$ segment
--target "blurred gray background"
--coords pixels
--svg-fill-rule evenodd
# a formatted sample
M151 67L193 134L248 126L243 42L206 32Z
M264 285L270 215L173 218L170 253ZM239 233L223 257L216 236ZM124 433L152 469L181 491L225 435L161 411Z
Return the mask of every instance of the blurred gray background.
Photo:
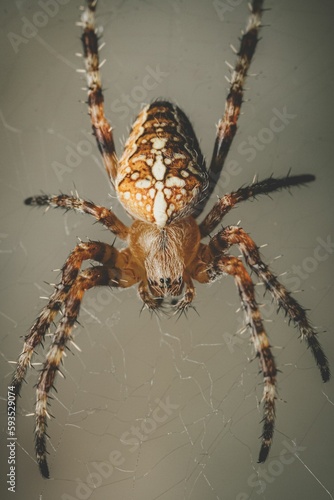
M230 277L209 286L198 286L195 305L199 315L190 310L187 318L157 318L142 310L135 288L123 291L93 290L86 296L75 338L82 351L68 354L63 369L66 379L58 378L51 410L49 457L52 480L46 481L39 476L33 449L33 416L36 369L30 372L20 400L17 417L17 464L16 495L8 493L5 481L7 466L5 397L12 369L8 362L16 359L23 343L20 337L27 332L51 290L45 282L56 282L60 277L51 270L60 268L80 237L112 242L114 237L87 216L24 207L23 199L34 194L78 191L82 197L113 208L124 222L129 222L108 184L90 129L85 100L83 75L75 71L84 64L74 53L81 52L78 26L80 0L54 1L47 15L40 6L46 1L1 1L1 229L1 307L2 403L1 498L60 500L114 498L118 500L282 499L327 500L334 497L333 461L333 382L323 385L312 358L293 327L288 325L258 286L259 298L280 371L275 442L266 465L258 466L262 384L247 333L239 333L243 323L237 292ZM252 66L238 132L225 169L214 198L260 177L311 172L318 178L314 184L243 204L227 216L224 224L240 223L263 248L263 256L285 283L292 289L322 333L320 338L333 366L333 167L333 1L319 1L267 1L261 40ZM248 13L246 1L158 0L100 1L97 16L105 44L100 56L107 59L102 71L107 117L111 120L119 153L131 123L143 104L159 96L175 101L187 113L200 140L203 152L209 160L215 136L215 126L223 110L228 71L225 61L235 62L230 44L236 45ZM271 132L272 118L285 111L287 117L280 131ZM43 360L40 350L35 362Z

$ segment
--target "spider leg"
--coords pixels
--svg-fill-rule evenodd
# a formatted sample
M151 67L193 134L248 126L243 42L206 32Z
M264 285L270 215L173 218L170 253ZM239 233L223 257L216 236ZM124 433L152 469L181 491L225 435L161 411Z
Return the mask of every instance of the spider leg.
M240 259L227 255L222 255L223 250L214 253L208 245L202 245L199 254L199 258L193 267L194 271L193 278L203 283L208 283L214 281L220 276L225 273L233 276L240 296L246 320L247 325L250 329L251 337L259 362L264 381L263 398L263 421L262 444L259 455L259 462L265 462L273 440L275 419L276 381L277 370L274 358L271 351L269 340L265 331L255 296L254 285L249 274Z
M55 290L51 296L47 305L43 308L29 332L26 336L22 352L19 357L16 369L14 373L12 383L15 388L14 391L18 397L27 370L31 365L31 360L35 350L43 341L46 333L59 312L71 289L71 288L77 277L83 261L90 259L104 264L106 263L110 264L117 261L120 257L120 253L112 246L98 242L82 242L71 252L62 269L62 273L61 282L56 286Z
M99 242L81 242L71 253L63 266L61 282L57 286L47 305L41 312L25 339L23 350L19 358L12 382L16 396L18 396L28 367L35 349L43 341L45 334L63 306L63 315L57 327L42 370L40 374L37 386L36 421L35 439L37 459L43 477L49 477L49 473L46 458L46 426L48 393L53 386L56 373L59 369L66 343L72 340L71 332L78 315L82 299L85 291L95 286L128 287L138 282L138 278L131 266L131 252L127 249L119 251L112 246ZM103 265L87 269L79 273L82 263L89 258Z
M82 14L80 24L83 28L82 40L85 62L87 86L88 86L88 106L93 130L99 150L102 156L105 167L110 180L113 186L118 167L118 160L115 149L113 137L112 128L108 122L104 114L104 99L101 84L100 67L103 63L100 64L98 50L98 38L95 28L95 12L97 0L88 0L87 5Z
M322 380L326 383L330 378L330 370L327 358L317 338L317 333L310 323L305 310L291 295L289 291L282 285L268 267L262 260L257 246L248 234L241 228L234 226L230 226L225 228L211 239L209 246L212 249L224 249L228 250L231 245L238 245L247 263L265 285L267 290L269 290L279 307L283 309L288 316L299 329L302 338L306 340L308 346L312 353L321 374Z
M78 316L81 303L84 293L91 288L98 286L122 286L120 276L120 271L107 265L103 265L87 269L81 272L72 285L66 297L64 307L64 313L55 331L52 342L47 353L45 362L39 376L36 393L36 405L35 414L36 418L35 429L35 443L37 460L41 473L45 478L49 478L49 471L47 462L46 437L47 419L49 415L47 407L50 389L54 387L55 378L60 366L67 343L72 339L71 333Z
M259 39L258 35L261 25L261 21L263 0L253 0L250 9L250 13L245 31L242 36L236 62L231 77L229 91L225 103L225 109L223 117L219 121L217 128L216 138L213 153L209 170L209 186L206 192L206 199L197 207L196 214L196 218L203 210L207 201L212 193L218 180L231 145L237 130L237 124L243 99L244 87L244 83Z
M70 211L72 209L82 213L86 213L94 217L96 221L102 224L122 240L127 238L129 230L127 226L121 222L115 214L110 210L104 207L96 205L92 202L83 200L84 199L68 195L63 194L59 195L41 195L30 197L25 200L25 204L33 206L43 206L60 207Z
M289 175L283 178L273 178L271 177L241 188L234 192L225 195L218 200L202 222L199 225L202 238L210 234L216 227L230 210L239 202L248 200L262 194L269 195L269 193L282 189L305 184L315 180L315 176L308 174L303 175L289 176Z

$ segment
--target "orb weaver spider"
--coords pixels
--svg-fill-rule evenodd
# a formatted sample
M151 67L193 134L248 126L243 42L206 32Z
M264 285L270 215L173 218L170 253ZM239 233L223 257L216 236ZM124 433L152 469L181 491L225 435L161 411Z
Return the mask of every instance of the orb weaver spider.
M126 288L138 284L138 293L145 307L154 312L162 309L166 297L173 297L170 306L175 313L181 313L191 306L195 295L193 280L202 283L210 283L225 275L233 276L241 301L247 323L263 377L263 428L259 462L266 461L273 439L274 431L277 369L255 296L254 285L243 261L228 252L234 244L239 247L247 265L257 276L276 301L278 305L299 329L314 357L324 382L329 381L330 373L328 362L304 309L291 295L262 260L257 246L248 234L238 226L226 226L213 235L207 245L201 240L211 234L229 211L238 203L282 189L304 184L315 180L313 175L288 176L284 178L268 178L222 196L199 224L196 220L202 213L217 183L235 134L244 92L244 82L256 48L261 21L263 0L253 0L247 25L240 44L223 115L218 125L212 159L208 170L192 126L183 111L173 103L163 100L155 101L143 108L134 123L121 158L116 155L112 128L105 117L101 84L97 34L95 28L95 13L97 0L88 0L81 18L83 50L88 91L88 105L93 131L110 181L123 207L133 220L131 226L127 226L109 209L72 195L45 195L30 197L24 202L28 205L59 207L88 214L128 245L119 251L111 244L94 241L82 242L71 252L63 267L61 280L27 335L12 382L17 396L35 350L40 345L59 312L63 314L57 325L37 383L35 440L37 461L41 472L45 479L49 477L46 445L47 405L67 344L72 342L72 330L77 319L85 291L98 286ZM98 264L88 269L80 270L85 260L91 260Z

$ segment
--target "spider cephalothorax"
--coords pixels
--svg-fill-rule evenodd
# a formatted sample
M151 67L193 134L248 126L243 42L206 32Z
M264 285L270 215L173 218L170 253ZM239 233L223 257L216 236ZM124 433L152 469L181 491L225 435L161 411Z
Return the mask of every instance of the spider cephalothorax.
M196 256L200 241L200 235L198 226L193 218L190 216L160 228L155 224L139 221L134 222L129 231L129 249L138 268L142 267L144 263L141 291L147 282L150 294L156 298L162 298L168 295L179 296L183 290L184 284L188 287L191 283L189 271L192 262ZM186 299L184 297L178 304L178 308L183 308L192 300L193 294ZM157 308L157 301L149 301L149 308ZM146 297L142 297L145 303Z
M241 43L226 102L224 114L218 125L212 160L207 171L193 128L185 114L175 105L165 101L156 101L142 109L133 126L122 157L118 160L115 150L112 129L105 117L99 67L98 42L95 30L95 16L96 0L88 0L81 21L83 32L82 39L88 89L88 104L93 130L107 173L119 199L128 213L134 220L128 228L111 210L74 196L63 195L51 196L46 195L30 197L25 202L30 205L61 207L89 214L125 243L127 247L117 250L112 244L90 241L81 243L72 251L63 267L61 280L27 335L12 383L18 395L35 349L39 346L61 310L63 314L57 325L37 384L35 441L37 460L43 477L49 477L46 446L46 431L48 412L48 400L67 344L72 342L72 330L78 316L81 302L86 291L97 286L122 287L138 286L138 292L145 306L151 310L160 309L167 295L175 298L169 302L174 311L181 312L192 303L195 293L194 280L200 283L211 283L223 275L232 275L239 293L246 320L263 377L263 432L259 461L263 462L269 453L274 433L277 370L255 296L254 285L243 261L229 253L231 247L237 245L242 253L245 263L264 285L280 307L298 328L311 351L319 368L323 381L329 380L330 371L327 359L303 307L295 300L262 260L257 245L243 229L237 226L224 227L212 236L208 244L200 241L214 231L223 218L237 203L285 188L303 184L315 180L312 175L288 176L284 178L268 178L224 195L215 204L201 223L196 221L213 191L236 131L242 101L244 81L257 44L262 12L262 0L253 0L250 16ZM97 264L82 271L81 266L85 260L92 260Z

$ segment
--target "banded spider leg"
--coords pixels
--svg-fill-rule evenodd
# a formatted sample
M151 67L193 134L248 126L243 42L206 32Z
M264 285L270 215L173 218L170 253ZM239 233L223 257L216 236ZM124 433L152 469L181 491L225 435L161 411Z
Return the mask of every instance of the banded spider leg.
M246 27L242 35L236 61L231 74L229 89L228 94L225 100L225 108L224 113L217 126L216 137L210 165L208 170L209 180L209 184L206 190L204 199L196 208L196 217L202 213L219 179L229 151L237 131L237 125L243 100L244 92L244 85L259 39L259 31L261 27L261 23L263 8L263 0L254 0L249 5L250 13Z
M62 269L62 279L46 306L41 312L25 339L23 350L19 358L12 382L15 388L14 392L18 395L27 370L30 365L32 356L35 350L42 342L51 324L55 320L58 313L63 309L63 313L55 332L37 383L36 396L36 410L35 439L37 460L43 477L50 477L46 459L46 432L48 412L47 405L50 391L53 387L56 374L59 370L67 343L72 340L71 333L77 318L84 293L91 288L96 286L129 287L138 281L134 273L127 268L128 254L126 250L122 252L117 250L112 246L101 242L81 242L71 253ZM82 262L90 259L102 264L79 272Z
M263 400L263 421L262 444L259 455L258 462L264 462L268 455L273 439L275 419L276 381L277 369L256 299L253 282L241 259L232 256L227 253L232 245L238 245L241 250L247 264L257 275L286 314L300 330L301 337L305 339L314 357L324 382L328 381L330 377L330 370L327 358L317 338L317 333L312 327L307 317L305 310L291 295L262 260L257 246L247 233L241 228L229 225L212 237L208 245L202 244L198 259L194 262L193 277L201 283L208 283L214 281L224 273L233 276L238 290L244 312L246 323L249 328L256 355L259 359L260 368L264 379Z

